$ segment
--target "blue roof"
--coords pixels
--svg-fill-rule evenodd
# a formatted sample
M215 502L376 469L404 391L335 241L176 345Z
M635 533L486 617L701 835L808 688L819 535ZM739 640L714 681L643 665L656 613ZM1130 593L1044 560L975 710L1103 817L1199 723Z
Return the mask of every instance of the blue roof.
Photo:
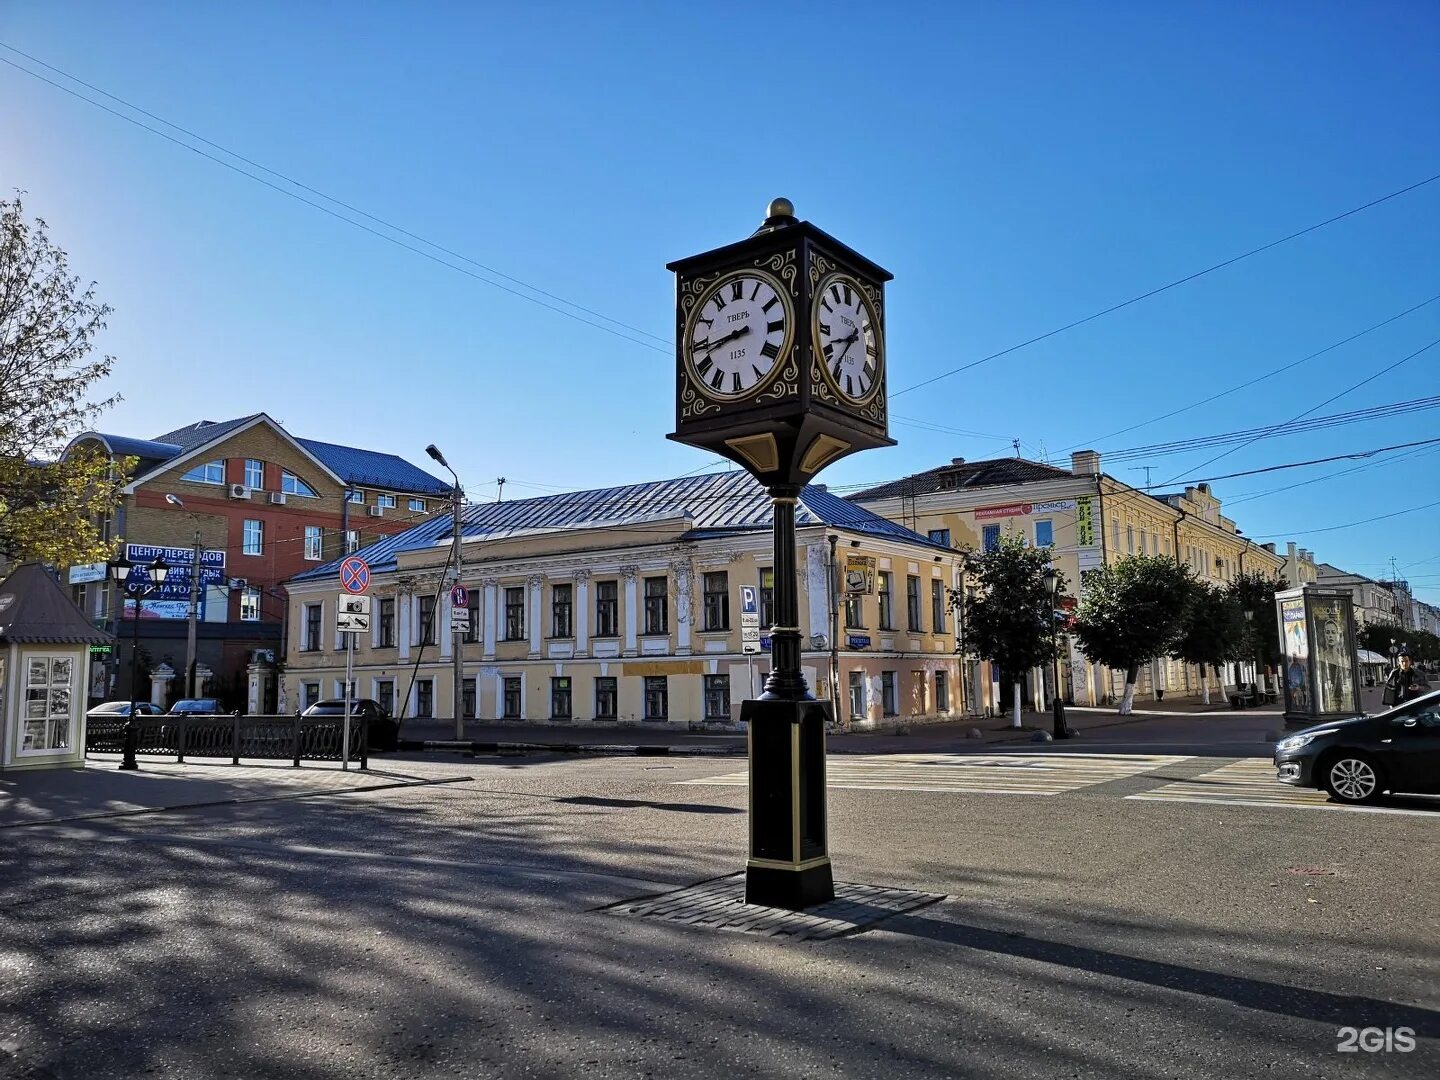
M96 432L89 435L103 440L113 454L122 457L135 457L145 461L162 462L181 453L183 448L171 442L145 440Z
M221 422L202 420L157 437L158 442L177 444L183 452L187 452L199 446L221 437L231 431L252 421L262 414L256 414Z
M447 495L452 491L452 484L437 478L396 455L377 452L307 439L295 440L348 484L384 488L404 492Z
M734 471L504 502L466 505L462 517L462 535L467 538L498 538L511 534L537 531L631 526L631 533L643 532L646 523L686 516L693 523L680 539L698 539L747 532L769 531L773 525L771 501L765 489L746 472ZM796 512L796 527L827 525L942 552L950 549L814 485L803 489ZM451 535L452 523L448 517L434 517L406 531L385 538L358 551L376 573L396 569L399 554L433 547ZM296 576L296 581L335 576L339 559Z

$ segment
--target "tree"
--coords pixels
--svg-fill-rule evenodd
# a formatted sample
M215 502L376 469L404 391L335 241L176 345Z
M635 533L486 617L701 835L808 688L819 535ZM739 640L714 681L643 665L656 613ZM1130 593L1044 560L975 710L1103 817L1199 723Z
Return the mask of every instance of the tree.
M1089 661L1126 672L1126 685L1119 709L1120 714L1131 714L1136 680L1140 665L1173 652L1186 624L1189 602L1196 586L1191 570L1168 556L1130 556L1110 565L1087 572L1073 632Z
M1228 661L1240 659L1249 654L1249 626L1232 591L1201 581L1194 581L1182 631L1172 655L1200 667L1203 699L1206 705L1210 704L1210 689L1206 671L1207 666L1215 668Z
M1227 588L1242 612L1253 611L1253 622L1249 623L1250 635L1243 654L1243 659L1253 659L1263 666L1279 669L1282 659L1275 593L1290 588L1285 578L1253 570L1238 574L1228 582Z
M970 557L976 580L976 596L966 601L966 639L976 654L1010 676L1014 682L1013 727L1020 727L1022 674L1055 658L1053 641L1054 603L1042 577L1050 562L1049 548L1027 548L1020 536L1003 536L995 549ZM958 602L952 591L951 604Z
M117 505L125 471L101 452L78 452L59 458L65 444L119 398L91 401L95 385L112 371L113 357L91 357L95 339L111 309L96 300L93 283L82 289L79 278L69 274L67 255L49 240L44 220L26 221L19 195L13 200L0 200L0 559L38 560L58 565L99 561L111 556L111 543L103 540L100 519Z

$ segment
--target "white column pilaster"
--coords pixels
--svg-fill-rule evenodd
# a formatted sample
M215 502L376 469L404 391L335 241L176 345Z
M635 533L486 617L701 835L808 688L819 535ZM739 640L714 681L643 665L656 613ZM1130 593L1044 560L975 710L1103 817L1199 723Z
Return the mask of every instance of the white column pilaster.
M590 605L589 592L590 572L587 568L575 571L574 578L575 585L573 614L575 639L575 656L587 656L589 647L589 617Z
M531 574L527 579L529 594L529 658L537 658L541 655L542 635L542 609L544 576L540 574Z
M635 656L638 652L637 638L639 613L638 584L638 567L633 565L620 567L624 588L624 642L622 656Z

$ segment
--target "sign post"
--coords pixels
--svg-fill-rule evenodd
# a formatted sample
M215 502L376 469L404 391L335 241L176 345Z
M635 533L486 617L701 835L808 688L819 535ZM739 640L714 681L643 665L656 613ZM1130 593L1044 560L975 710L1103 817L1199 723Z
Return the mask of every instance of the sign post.
M366 593L370 578L370 568L364 559L352 554L341 562L340 577L344 591L337 601L337 631L346 637L346 669L344 682L342 736L342 770L348 771L353 690L352 685L355 635L370 629L371 599Z

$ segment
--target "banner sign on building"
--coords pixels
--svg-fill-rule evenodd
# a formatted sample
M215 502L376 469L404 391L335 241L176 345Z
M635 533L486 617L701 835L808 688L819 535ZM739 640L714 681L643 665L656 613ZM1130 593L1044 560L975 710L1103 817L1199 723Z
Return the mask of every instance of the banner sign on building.
M1077 500L1068 499L1036 503L1016 503L978 508L975 512L975 520L981 520L1030 515L1034 513L1043 514L1077 509Z
M1088 495L1075 500L1076 516L1076 544L1082 547L1092 546L1096 543L1092 500Z
M75 565L68 568L67 579L69 584L73 585L105 580L107 573L107 563L103 562Z
M150 617L150 603L161 601L188 601L191 588L191 564L194 552L190 548L132 544L126 544L125 558L134 566L148 566L161 555L170 568L163 584L148 593L141 617ZM225 552L221 550L202 550L200 580L202 603L204 587L225 585ZM156 615L162 618L175 617L168 615Z
M844 576L844 590L847 595L872 594L875 588L876 561L874 557L854 555L847 555Z
M163 555L165 561L172 569L188 567L192 561L193 551L187 547L164 547L149 545L127 544L125 557L131 564L138 563L149 564L154 562L156 558ZM203 568L216 568L223 569L225 565L225 552L221 550L202 550L200 562Z
M189 612L188 598L182 599L147 598L140 601L140 619L187 620ZM135 601L127 598L124 602L123 619L135 619ZM202 597L197 603L197 620L204 621L205 615L205 601Z

